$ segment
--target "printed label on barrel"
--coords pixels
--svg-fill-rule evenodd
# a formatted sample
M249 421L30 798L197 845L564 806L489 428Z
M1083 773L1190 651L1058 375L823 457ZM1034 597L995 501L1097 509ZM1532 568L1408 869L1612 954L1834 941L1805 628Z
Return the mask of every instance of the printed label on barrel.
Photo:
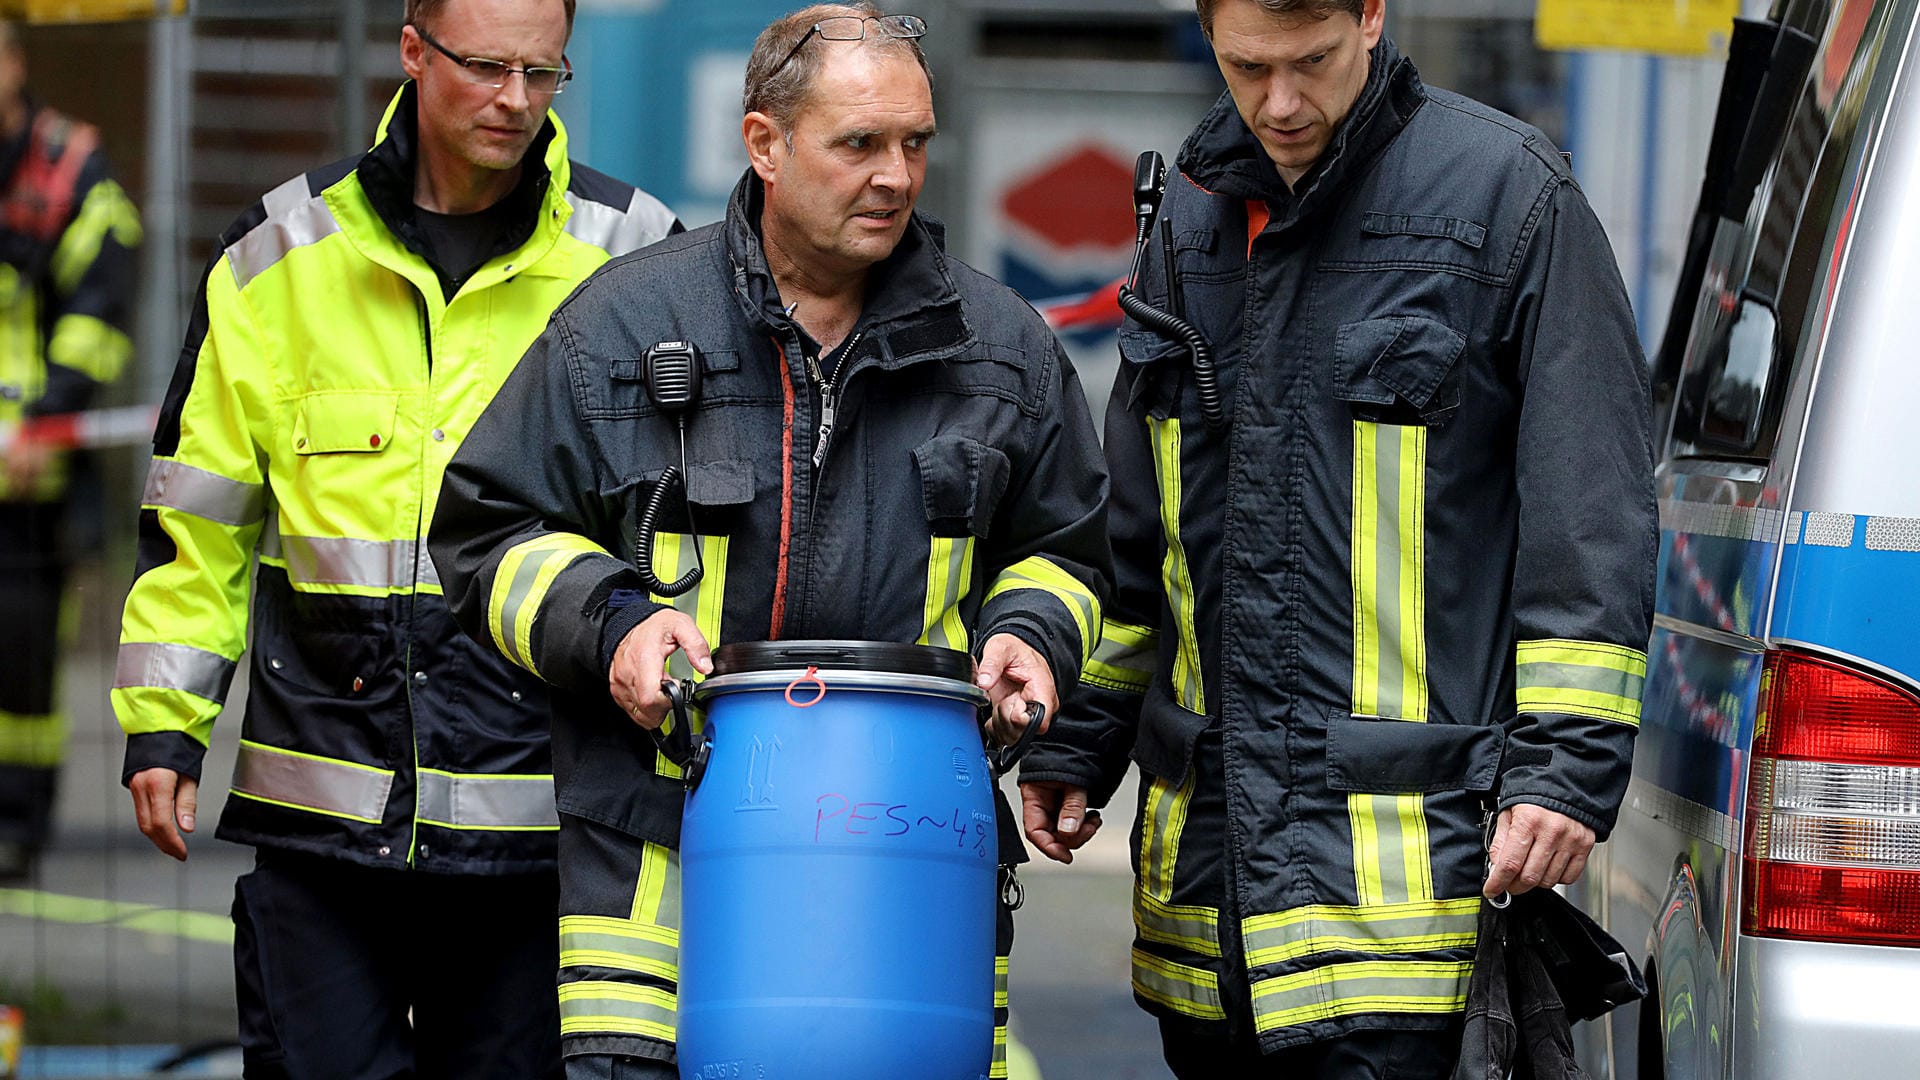
M767 1075L765 1065L741 1060L702 1064L689 1075L700 1080L764 1080Z
M936 838L983 859L991 855L994 821L993 814L956 807L934 811L886 801L859 801L839 793L825 793L816 797L815 843L836 842L848 837L866 837L884 841L909 840L926 844Z

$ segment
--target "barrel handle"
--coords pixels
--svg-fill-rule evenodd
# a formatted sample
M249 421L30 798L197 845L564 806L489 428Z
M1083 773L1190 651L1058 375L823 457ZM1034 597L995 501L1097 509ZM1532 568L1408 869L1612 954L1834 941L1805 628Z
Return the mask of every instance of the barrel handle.
M989 759L996 776L1005 775L1027 754L1042 728L1047 712L1046 705L1031 701L1028 708L1027 722L1020 735L1010 744L989 750Z
M657 728L649 732L660 754L682 769L684 786L690 791L697 786L710 758L712 742L705 732L696 733L692 731L688 708L693 691L692 680L663 680L660 688L669 701L673 721L671 734Z

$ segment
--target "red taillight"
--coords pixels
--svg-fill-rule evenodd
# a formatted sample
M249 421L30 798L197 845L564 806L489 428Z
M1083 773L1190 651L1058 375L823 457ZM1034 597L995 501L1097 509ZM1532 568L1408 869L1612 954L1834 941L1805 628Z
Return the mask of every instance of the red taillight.
M1879 678L1836 663L1796 653L1773 652L1766 662L1748 795L1742 928L1748 934L1839 942L1920 945L1920 697Z

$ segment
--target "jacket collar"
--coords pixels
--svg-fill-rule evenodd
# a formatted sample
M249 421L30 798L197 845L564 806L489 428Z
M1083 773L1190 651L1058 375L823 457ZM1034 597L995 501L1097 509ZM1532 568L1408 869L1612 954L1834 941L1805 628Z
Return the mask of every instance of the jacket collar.
M1333 135L1325 152L1290 192L1264 149L1239 115L1230 93L1224 93L1182 146L1176 160L1181 171L1206 191L1244 199L1263 199L1271 203L1282 227L1309 215L1336 197L1348 181L1361 175L1374 156L1401 131L1427 97L1412 61L1401 55L1391 40L1384 35L1372 50L1368 79L1352 110Z
M854 331L862 336L861 354L876 357L883 368L899 368L919 361L952 357L974 341L944 250L945 228L938 220L915 210L896 250L871 269L865 306ZM764 253L761 219L765 200L764 184L752 169L747 170L731 196L723 228L736 297L749 321L758 331L783 338L789 329L805 334L786 314Z
M417 86L411 79L403 84L389 105L377 131L375 145L362 156L356 170L363 191L380 220L410 251L431 263L431 257L419 227L413 198L417 139ZM565 138L556 118L550 113L525 156L518 184L505 198L513 224L490 255L497 255L517 249L533 237L550 188L558 184L563 192L568 175Z

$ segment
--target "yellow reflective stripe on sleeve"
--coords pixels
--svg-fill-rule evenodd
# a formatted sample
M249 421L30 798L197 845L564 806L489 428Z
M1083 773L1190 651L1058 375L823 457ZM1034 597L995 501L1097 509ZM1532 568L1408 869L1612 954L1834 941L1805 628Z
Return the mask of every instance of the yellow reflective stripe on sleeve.
M49 362L75 371L98 383L111 383L119 377L133 353L133 343L128 335L100 318L82 314L65 314L55 321L48 340L46 357Z
M602 547L578 535L553 532L519 544L505 552L496 571L490 593L487 624L494 641L506 658L532 673L539 674L531 655L531 633L549 589L559 573L578 558L591 554L607 554Z
M1218 957L1222 955L1219 939L1217 909L1202 906L1169 904L1136 887L1134 894L1133 914L1137 932L1142 939L1178 947L1203 956Z
M1413 901L1369 907L1314 905L1243 919L1242 930L1249 967L1280 963L1331 952L1404 953L1471 946L1476 942L1480 897L1447 900Z
M1163 588L1179 635L1172 675L1176 702L1193 713L1206 714L1205 697L1195 623L1195 593L1180 528L1183 495L1181 467L1181 428L1179 419L1158 420L1151 417L1147 420L1155 457L1162 523L1167 548L1162 567Z
M601 1033L638 1035L669 1043L676 1039L676 995L668 990L609 981L592 980L560 984L559 1000L562 1035Z
M650 598L657 603L671 606L693 618L698 628L712 647L719 644L725 600L729 538L725 536L702 537L700 557L705 569L701 580L689 591L674 599L653 593ZM688 534L658 533L655 538L653 553L654 572L663 582L676 580L695 566L695 549ZM683 651L678 651L668 659L667 674L670 679L705 679L692 665ZM678 779L684 774L682 768L662 755L656 755L656 775ZM672 719L670 715L662 732L671 732ZM700 713L696 710L692 714L698 731Z
M1581 715L1637 727L1641 713L1641 697L1646 675L1646 654L1642 651L1604 643L1557 639L1519 641L1516 671L1517 707L1520 712L1554 712Z
M1171 899L1180 841L1195 783L1195 772L1190 768L1180 784L1176 785L1158 777L1151 777L1145 798L1145 805L1141 823L1140 864L1138 870L1139 889L1156 900L1166 901Z
M1447 1014L1463 1012L1472 962L1378 960L1329 965L1252 983L1252 1005L1258 1032L1264 1032L1358 1014Z
M57 292L70 296L79 286L87 271L98 258L105 240L110 234L120 246L130 249L138 247L144 237L137 210L118 183L110 179L97 182L90 188L77 213L57 244L50 263L52 281Z
M1150 683L1158 649L1158 632L1147 628L1108 619L1102 621L1100 642L1079 676L1082 683L1120 692L1144 693Z
M1205 1020L1220 1020L1226 1017L1221 1003L1217 976L1209 971L1176 963L1146 952L1136 947L1131 953L1132 989L1140 996L1187 1016Z
M1059 600L1072 618L1080 638L1080 661L1083 668L1097 646L1101 623L1101 608L1097 596L1078 579L1045 557L1033 556L1016 563L1000 573L987 593L987 600L1018 590L1035 590L1043 592Z
M678 929L638 920L595 916L563 916L560 920L560 963L562 967L587 967L640 972L673 983L678 981Z
M1354 635L1353 714L1422 722L1428 718L1429 696L1426 666L1424 565L1426 428L1418 425L1384 425L1356 421L1353 426L1353 489L1351 559ZM1348 799L1357 898L1365 907L1433 898L1430 848L1424 795L1351 794Z
M42 769L56 767L62 763L68 735L68 721L62 713L28 714L0 710L0 764Z
M969 649L969 634L959 608L971 588L971 576L976 544L975 537L936 537L931 540L923 615L923 630L916 643L962 651Z

